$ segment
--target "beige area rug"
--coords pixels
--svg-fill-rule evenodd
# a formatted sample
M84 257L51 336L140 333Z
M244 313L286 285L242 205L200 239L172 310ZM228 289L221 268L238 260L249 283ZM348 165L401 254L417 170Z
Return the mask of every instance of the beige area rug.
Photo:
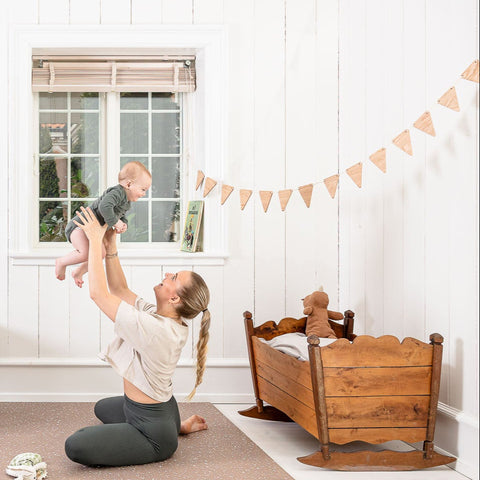
M64 453L64 440L71 434L82 427L100 423L93 414L93 403L0 403L0 479L12 479L4 470L14 455L25 452L39 453L47 464L48 480L81 480L85 479L116 480L294 480L210 403L179 403L182 419L196 413L206 418L210 429L179 438L179 448L171 458L163 462L125 467L97 468L85 467L70 461Z

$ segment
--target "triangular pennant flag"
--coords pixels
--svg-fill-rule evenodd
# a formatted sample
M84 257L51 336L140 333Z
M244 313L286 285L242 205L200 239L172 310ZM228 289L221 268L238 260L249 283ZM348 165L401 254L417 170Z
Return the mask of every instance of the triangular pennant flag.
M308 184L298 188L299 191L308 209L310 206L313 189L313 184Z
M461 74L462 78L478 83L479 83L479 60L477 59Z
M438 103L446 107L458 112L460 109L457 96L455 87L453 86L438 99Z
M285 211L286 205L287 205L289 200L292 193L292 190L290 189L285 189L287 190L282 190L278 192L281 208L282 211Z
M265 213L267 212L273 192L271 191L259 191L259 193L263 207Z
M410 130L406 129L396 137L393 139L392 143L402 150L408 154L412 156L413 154L412 146L409 131Z
M434 129L432 120L430 112L426 111L414 122L414 126L418 129L432 136L436 136L435 129Z
M335 197L336 192L338 183L339 176L340 175L336 174L334 175L329 177L325 179L324 178L324 183L332 199Z
M346 169L346 172L358 187L361 188L362 184L362 163L360 162Z
M386 148L381 148L374 153L370 155L369 159L384 173L386 173Z
M230 195L234 189L235 188L229 185L223 184L222 186L221 201L221 205L223 205Z
M209 177L208 176L205 180L204 188L203 197L206 197L215 186L217 183L216 181Z
M243 210L249 199L252 193L252 190L244 189L240 189L239 194L240 192L240 200L241 210Z
M197 171L196 189L197 191L201 184L202 184L203 180L205 177L204 173L200 170Z

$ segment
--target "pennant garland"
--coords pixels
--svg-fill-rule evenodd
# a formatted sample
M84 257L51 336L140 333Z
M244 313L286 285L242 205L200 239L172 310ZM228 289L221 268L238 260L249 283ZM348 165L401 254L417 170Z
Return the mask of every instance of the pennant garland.
M438 103L457 112L460 111L458 100L455 87L453 86L438 99Z
M432 118L431 117L430 112L426 111L414 122L414 126L418 129L432 136L436 136L435 130L433 126Z
M459 112L460 108L455 86L451 86L438 100L437 103L452 110ZM430 111L426 111L413 123L414 127L423 132L434 137L436 136ZM391 141L394 145L412 157L413 151L409 129L405 129ZM203 197L207 196L217 184L216 180L205 176L202 170L197 170L196 189L197 191L205 180ZM386 173L386 150L384 146L369 156L370 161L384 173ZM362 188L362 162L358 162L345 170L347 174L358 187ZM471 63L467 69L462 73L461 78L474 82L479 83L479 59ZM333 200L335 197L339 180L339 173L323 179L328 192ZM310 207L314 184L310 183L299 187L298 190L307 207ZM278 191L281 211L285 210L293 192L292 188ZM267 212L273 195L273 191L260 190L259 193L264 212ZM239 189L241 211L244 209L254 190L250 189ZM221 206L225 203L235 188L231 185L223 184L221 191Z
M197 191L198 189L202 183L205 177L205 176L201 170L198 170L197 172L196 189Z
M346 172L358 187L361 188L362 184L362 163L360 162L346 169Z
M282 211L285 211L286 205L287 205L292 193L292 190L290 189L285 189L287 190L282 190L278 192L281 208Z
M308 209L310 206L313 189L313 184L310 184L299 187L298 189Z
M369 159L384 173L386 173L386 148L381 148L371 155L370 155Z
M265 213L267 212L273 193L272 191L259 191L259 193L263 207Z
M411 143L410 134L408 129L407 129L403 131L403 132L393 139L392 143L405 152L411 156L413 155L412 145Z

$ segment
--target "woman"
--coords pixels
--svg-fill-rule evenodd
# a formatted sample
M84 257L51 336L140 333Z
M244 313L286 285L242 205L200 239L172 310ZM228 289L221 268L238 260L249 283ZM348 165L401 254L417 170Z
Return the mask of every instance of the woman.
M198 274L188 271L181 271L175 274L167 273L163 282L154 287L156 305L148 304L129 289L117 253L115 232L100 224L91 210L82 207L79 216L83 223L75 222L85 233L89 241L88 267L90 296L97 305L115 324L116 337L101 356L123 377L124 396L102 399L95 406L95 414L104 424L83 428L66 439L65 452L71 460L85 465L118 466L149 463L165 460L175 453L178 443L178 434L187 434L206 429L205 420L196 414L181 423L177 404L172 394L171 378L188 334L188 328L183 319L190 319L203 312L197 350L197 373L195 386L190 396L194 395L196 387L201 383L205 366L210 314L208 310L209 292L205 282ZM106 248L105 272L102 259L102 242Z

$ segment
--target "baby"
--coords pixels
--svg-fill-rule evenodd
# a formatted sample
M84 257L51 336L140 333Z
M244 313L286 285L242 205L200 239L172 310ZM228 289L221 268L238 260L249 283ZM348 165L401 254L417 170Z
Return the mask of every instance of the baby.
M135 202L146 194L151 185L151 174L142 163L134 161L126 164L119 173L118 178L119 184L109 188L96 200L90 206L102 226L107 223L109 228L114 228L117 234L127 231L127 220L124 215L130 209L130 202ZM76 250L57 259L55 263L55 274L57 279L64 280L67 265L81 264L71 274L77 286L81 288L83 284L83 275L88 271L88 258L89 242L83 230L77 227L74 221L81 222L78 216L74 216L66 226L65 233L68 240ZM105 256L105 250L102 255Z

